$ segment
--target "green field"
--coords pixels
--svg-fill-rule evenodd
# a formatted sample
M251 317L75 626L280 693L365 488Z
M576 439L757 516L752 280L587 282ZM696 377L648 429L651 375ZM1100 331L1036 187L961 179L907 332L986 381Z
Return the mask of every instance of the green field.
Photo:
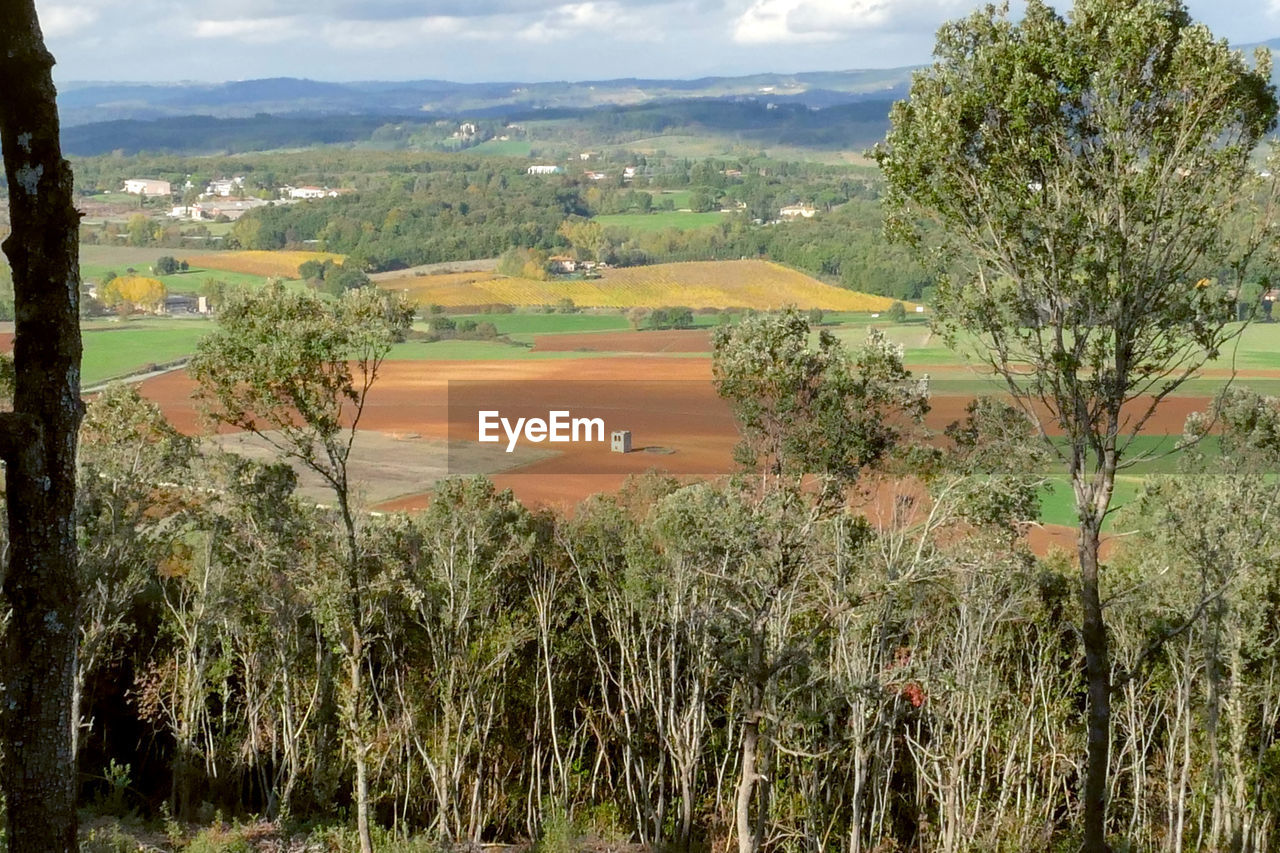
M125 322L98 322L86 324L83 328L84 353L82 363L82 383L87 386L135 372L147 365L171 361L193 354L198 341L214 327L206 320L158 320Z
M527 157L531 156L531 143L524 140L501 140L494 138L466 150L468 154L480 154L492 156Z
M656 232L668 229L686 230L717 225L725 220L726 215L718 211L698 213L675 211L661 211L647 214L616 214L597 216L592 220L604 226L644 232Z
M1074 507L1074 495L1067 477L1053 476L1040 492L1041 508L1040 519L1042 523L1074 527L1078 522ZM1113 532L1117 511L1137 498L1142 490L1143 478L1139 476L1125 475L1117 475L1112 503L1113 511L1104 522L1103 529L1107 532Z
M655 207L669 201L675 210L683 210L689 208L692 190L662 190L651 193Z

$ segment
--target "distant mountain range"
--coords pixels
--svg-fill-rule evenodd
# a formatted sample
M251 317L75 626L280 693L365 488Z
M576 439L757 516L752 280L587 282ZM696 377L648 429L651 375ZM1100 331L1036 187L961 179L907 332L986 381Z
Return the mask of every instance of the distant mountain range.
M435 118L468 119L501 118L527 120L612 111L627 113L659 108L676 125L692 123L741 133L746 126L759 129L765 138L812 147L871 144L883 134L890 103L906 95L913 67L698 78L686 80L628 78L592 81L459 83L439 80L331 82L292 78L274 78L215 83L64 82L58 87L65 146L69 153L89 155L115 150L201 153L362 141L386 122L428 122ZM1275 55L1273 75L1280 84L1280 38L1276 39L1237 46L1247 53L1264 46Z
M525 83L519 82L465 83L431 80L400 82L361 82L339 83L290 78L274 78L221 83L146 83L68 82L58 86L62 123L67 127L105 121L199 115L221 118L243 118L261 115L423 115L489 117L527 110L587 108L608 105L634 105L678 99L755 99L778 103L797 103L820 108L869 100L892 100L905 94L911 68L758 75L735 77L709 77L690 80L639 79L635 78L594 81Z

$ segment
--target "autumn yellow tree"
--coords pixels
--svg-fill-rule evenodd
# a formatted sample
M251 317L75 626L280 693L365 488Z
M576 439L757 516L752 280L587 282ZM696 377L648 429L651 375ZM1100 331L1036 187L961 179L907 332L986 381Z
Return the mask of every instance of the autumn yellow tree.
M127 311L138 310L158 311L162 308L167 292L165 285L157 279L133 275L116 277L103 286L99 297L105 306L112 308L122 308Z

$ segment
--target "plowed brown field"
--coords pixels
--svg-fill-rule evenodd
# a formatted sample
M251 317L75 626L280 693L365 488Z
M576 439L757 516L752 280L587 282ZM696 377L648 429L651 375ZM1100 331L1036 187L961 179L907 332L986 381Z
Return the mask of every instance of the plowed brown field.
M390 433L416 433L428 438L448 438L449 382L497 382L509 389L508 406L519 414L540 403L542 381L577 382L588 399L562 402L581 407L584 417L607 411L607 427L631 429L635 447L662 451L615 454L598 445L571 444L561 453L495 477L500 486L509 487L526 503L568 505L598 491L615 489L627 475L654 469L701 475L732 469L732 449L738 438L729 410L711 385L710 359L635 357L533 361L387 362L365 412L362 428ZM183 371L145 381L144 394L158 402L175 425L188 433L200 429L191 396L195 384ZM1165 400L1145 429L1150 433L1179 434L1188 413L1206 408L1208 399L1181 397ZM926 424L937 431L964 416L968 396L935 396ZM407 507L424 505L425 494L398 498L386 506ZM474 424L455 424L454 438L475 436ZM484 390L491 397L493 385Z

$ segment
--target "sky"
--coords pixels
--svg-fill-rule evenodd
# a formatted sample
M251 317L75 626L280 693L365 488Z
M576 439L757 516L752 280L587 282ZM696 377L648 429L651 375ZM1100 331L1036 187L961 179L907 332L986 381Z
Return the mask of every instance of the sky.
M499 81L596 80L629 77L668 78L893 67L927 62L938 24L971 11L974 0L492 0L36 0L46 40L57 59L56 81L222 81L285 76L335 81L441 79L463 82ZM1240 44L1280 36L1280 0L1189 0L1188 8L1217 34Z

